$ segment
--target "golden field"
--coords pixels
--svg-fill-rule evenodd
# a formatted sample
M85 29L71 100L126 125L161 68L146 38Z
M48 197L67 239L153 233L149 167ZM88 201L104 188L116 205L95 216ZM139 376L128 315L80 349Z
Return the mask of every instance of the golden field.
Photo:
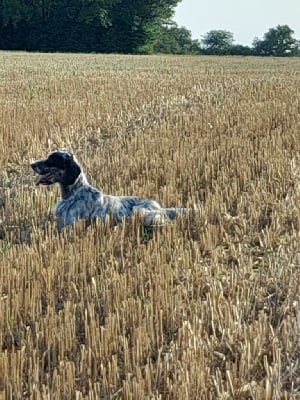
M300 399L300 80L300 59L286 59L46 54L4 53L0 54L0 129L0 346L0 399L129 399L201 399L255 399L259 400ZM142 231L137 220L111 229L98 223L85 229L82 223L60 235L56 231L50 211L59 197L58 187L36 188L29 162L57 148L72 150L81 162L92 184L108 193L144 196L157 200L164 206L197 206L199 212L149 232Z

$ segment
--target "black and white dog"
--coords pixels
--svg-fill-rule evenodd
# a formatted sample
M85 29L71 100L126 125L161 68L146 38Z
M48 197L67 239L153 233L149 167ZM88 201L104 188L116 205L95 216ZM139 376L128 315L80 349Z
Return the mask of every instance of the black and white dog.
M132 196L116 196L105 194L90 185L80 165L73 154L65 151L54 151L45 159L33 162L31 166L38 175L36 185L51 185L57 182L60 185L62 200L57 203L54 210L57 223L58 230L62 230L64 227L72 225L77 220L92 220L98 218L105 222L108 216L113 225L120 223L123 219L127 219L134 213L139 213L142 217L144 226L149 227L157 224L161 224L173 219L178 215L187 213L187 209L183 208L163 208L155 201Z

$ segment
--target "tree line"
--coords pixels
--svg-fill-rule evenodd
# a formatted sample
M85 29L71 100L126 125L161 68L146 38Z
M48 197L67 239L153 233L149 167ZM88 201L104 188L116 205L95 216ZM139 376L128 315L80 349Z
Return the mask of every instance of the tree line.
M171 22L161 27L160 35L154 46L156 52L180 54L196 54L219 55L240 55L247 56L251 55L260 56L275 56L279 57L290 56L300 56L300 42L294 36L294 31L287 25L278 25L274 28L270 28L264 35L262 39L254 38L252 47L234 43L234 38L231 32L224 30L212 30L205 34L201 40L193 39L190 31L184 27L179 27L175 22Z
M269 30L262 39L255 38L252 47L234 44L233 33L223 30L213 30L204 35L201 40L193 39L190 31L184 27L179 27L171 18L177 5L181 0L0 0L0 50L11 50L77 52L98 52L144 54L159 53L182 54L246 55L281 56L300 55L300 44L294 37L294 32L288 25L279 25Z
M95 52L144 53L151 53L161 25L173 15L174 9L180 0L0 0L0 48L10 50L47 51L78 52Z

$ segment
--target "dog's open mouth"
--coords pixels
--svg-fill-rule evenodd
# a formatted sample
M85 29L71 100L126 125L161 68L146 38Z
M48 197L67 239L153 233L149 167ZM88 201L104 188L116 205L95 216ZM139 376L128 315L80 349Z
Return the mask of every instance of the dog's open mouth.
M43 185L51 185L53 182L52 177L53 179L53 175L50 173L49 173L42 175L38 175L36 182L36 186Z

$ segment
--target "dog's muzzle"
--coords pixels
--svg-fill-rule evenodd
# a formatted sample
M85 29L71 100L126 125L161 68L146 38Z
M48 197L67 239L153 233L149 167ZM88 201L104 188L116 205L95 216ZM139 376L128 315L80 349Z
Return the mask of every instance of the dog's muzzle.
M53 175L51 173L47 173L49 174L39 175L38 176L36 180L36 186L43 185L51 185L53 182Z

